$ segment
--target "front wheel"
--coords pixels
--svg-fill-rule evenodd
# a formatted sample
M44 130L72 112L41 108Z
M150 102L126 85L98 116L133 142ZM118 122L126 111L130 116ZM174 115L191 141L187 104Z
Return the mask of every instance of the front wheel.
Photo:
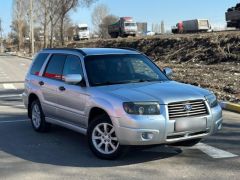
M126 152L127 147L123 146L120 145L117 137L115 131L114 127L112 124L110 119L106 116L101 116L103 117L98 117L94 119L92 123L90 125L88 131L88 142L91 149L94 154L98 157L102 159L115 159L122 155Z

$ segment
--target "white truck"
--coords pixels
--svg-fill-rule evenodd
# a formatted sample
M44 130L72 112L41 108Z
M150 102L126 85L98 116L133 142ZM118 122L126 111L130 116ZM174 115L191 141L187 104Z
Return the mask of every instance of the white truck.
M195 20L190 20L184 21L177 23L177 25L173 27L172 28L172 33L190 33L203 32L207 32L211 30L211 26L208 20L206 19L193 19Z
M79 24L76 29L76 36L75 34L74 39L75 41L84 40L88 40L90 38L90 34L89 29L87 24Z
M113 38L117 38L118 36L123 37L133 36L135 37L137 33L137 26L136 22L134 22L132 17L121 17L117 22L108 26L108 31L109 35Z

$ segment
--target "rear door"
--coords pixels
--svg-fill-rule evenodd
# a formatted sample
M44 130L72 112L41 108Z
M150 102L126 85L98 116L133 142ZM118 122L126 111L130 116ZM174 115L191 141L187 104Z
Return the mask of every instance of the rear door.
M46 116L52 118L56 118L57 112L56 113L56 109L58 102L58 92L57 88L60 86L62 79L62 75L63 69L67 55L57 54L53 54L48 62L48 63L43 73L41 80L38 82L41 87L42 96L43 100L42 104L43 110Z

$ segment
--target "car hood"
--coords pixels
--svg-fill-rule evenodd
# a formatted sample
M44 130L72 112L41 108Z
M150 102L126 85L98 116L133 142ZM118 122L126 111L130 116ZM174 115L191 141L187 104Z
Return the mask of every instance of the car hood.
M101 87L100 89L106 93L111 94L120 98L124 101L157 101L161 104L167 104L171 102L185 101L190 100L201 99L205 99L205 97L203 96L209 95L211 92L207 90L194 86L173 81L168 81L164 82L158 82L138 83L119 85L117 85Z

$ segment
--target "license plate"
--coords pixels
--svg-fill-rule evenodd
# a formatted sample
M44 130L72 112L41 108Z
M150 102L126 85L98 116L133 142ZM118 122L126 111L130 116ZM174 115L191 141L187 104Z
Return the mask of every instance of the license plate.
M180 119L176 120L175 125L175 130L176 132L191 131L196 131L194 132L199 131L206 130L207 126L207 119L205 118L188 118L184 119Z

